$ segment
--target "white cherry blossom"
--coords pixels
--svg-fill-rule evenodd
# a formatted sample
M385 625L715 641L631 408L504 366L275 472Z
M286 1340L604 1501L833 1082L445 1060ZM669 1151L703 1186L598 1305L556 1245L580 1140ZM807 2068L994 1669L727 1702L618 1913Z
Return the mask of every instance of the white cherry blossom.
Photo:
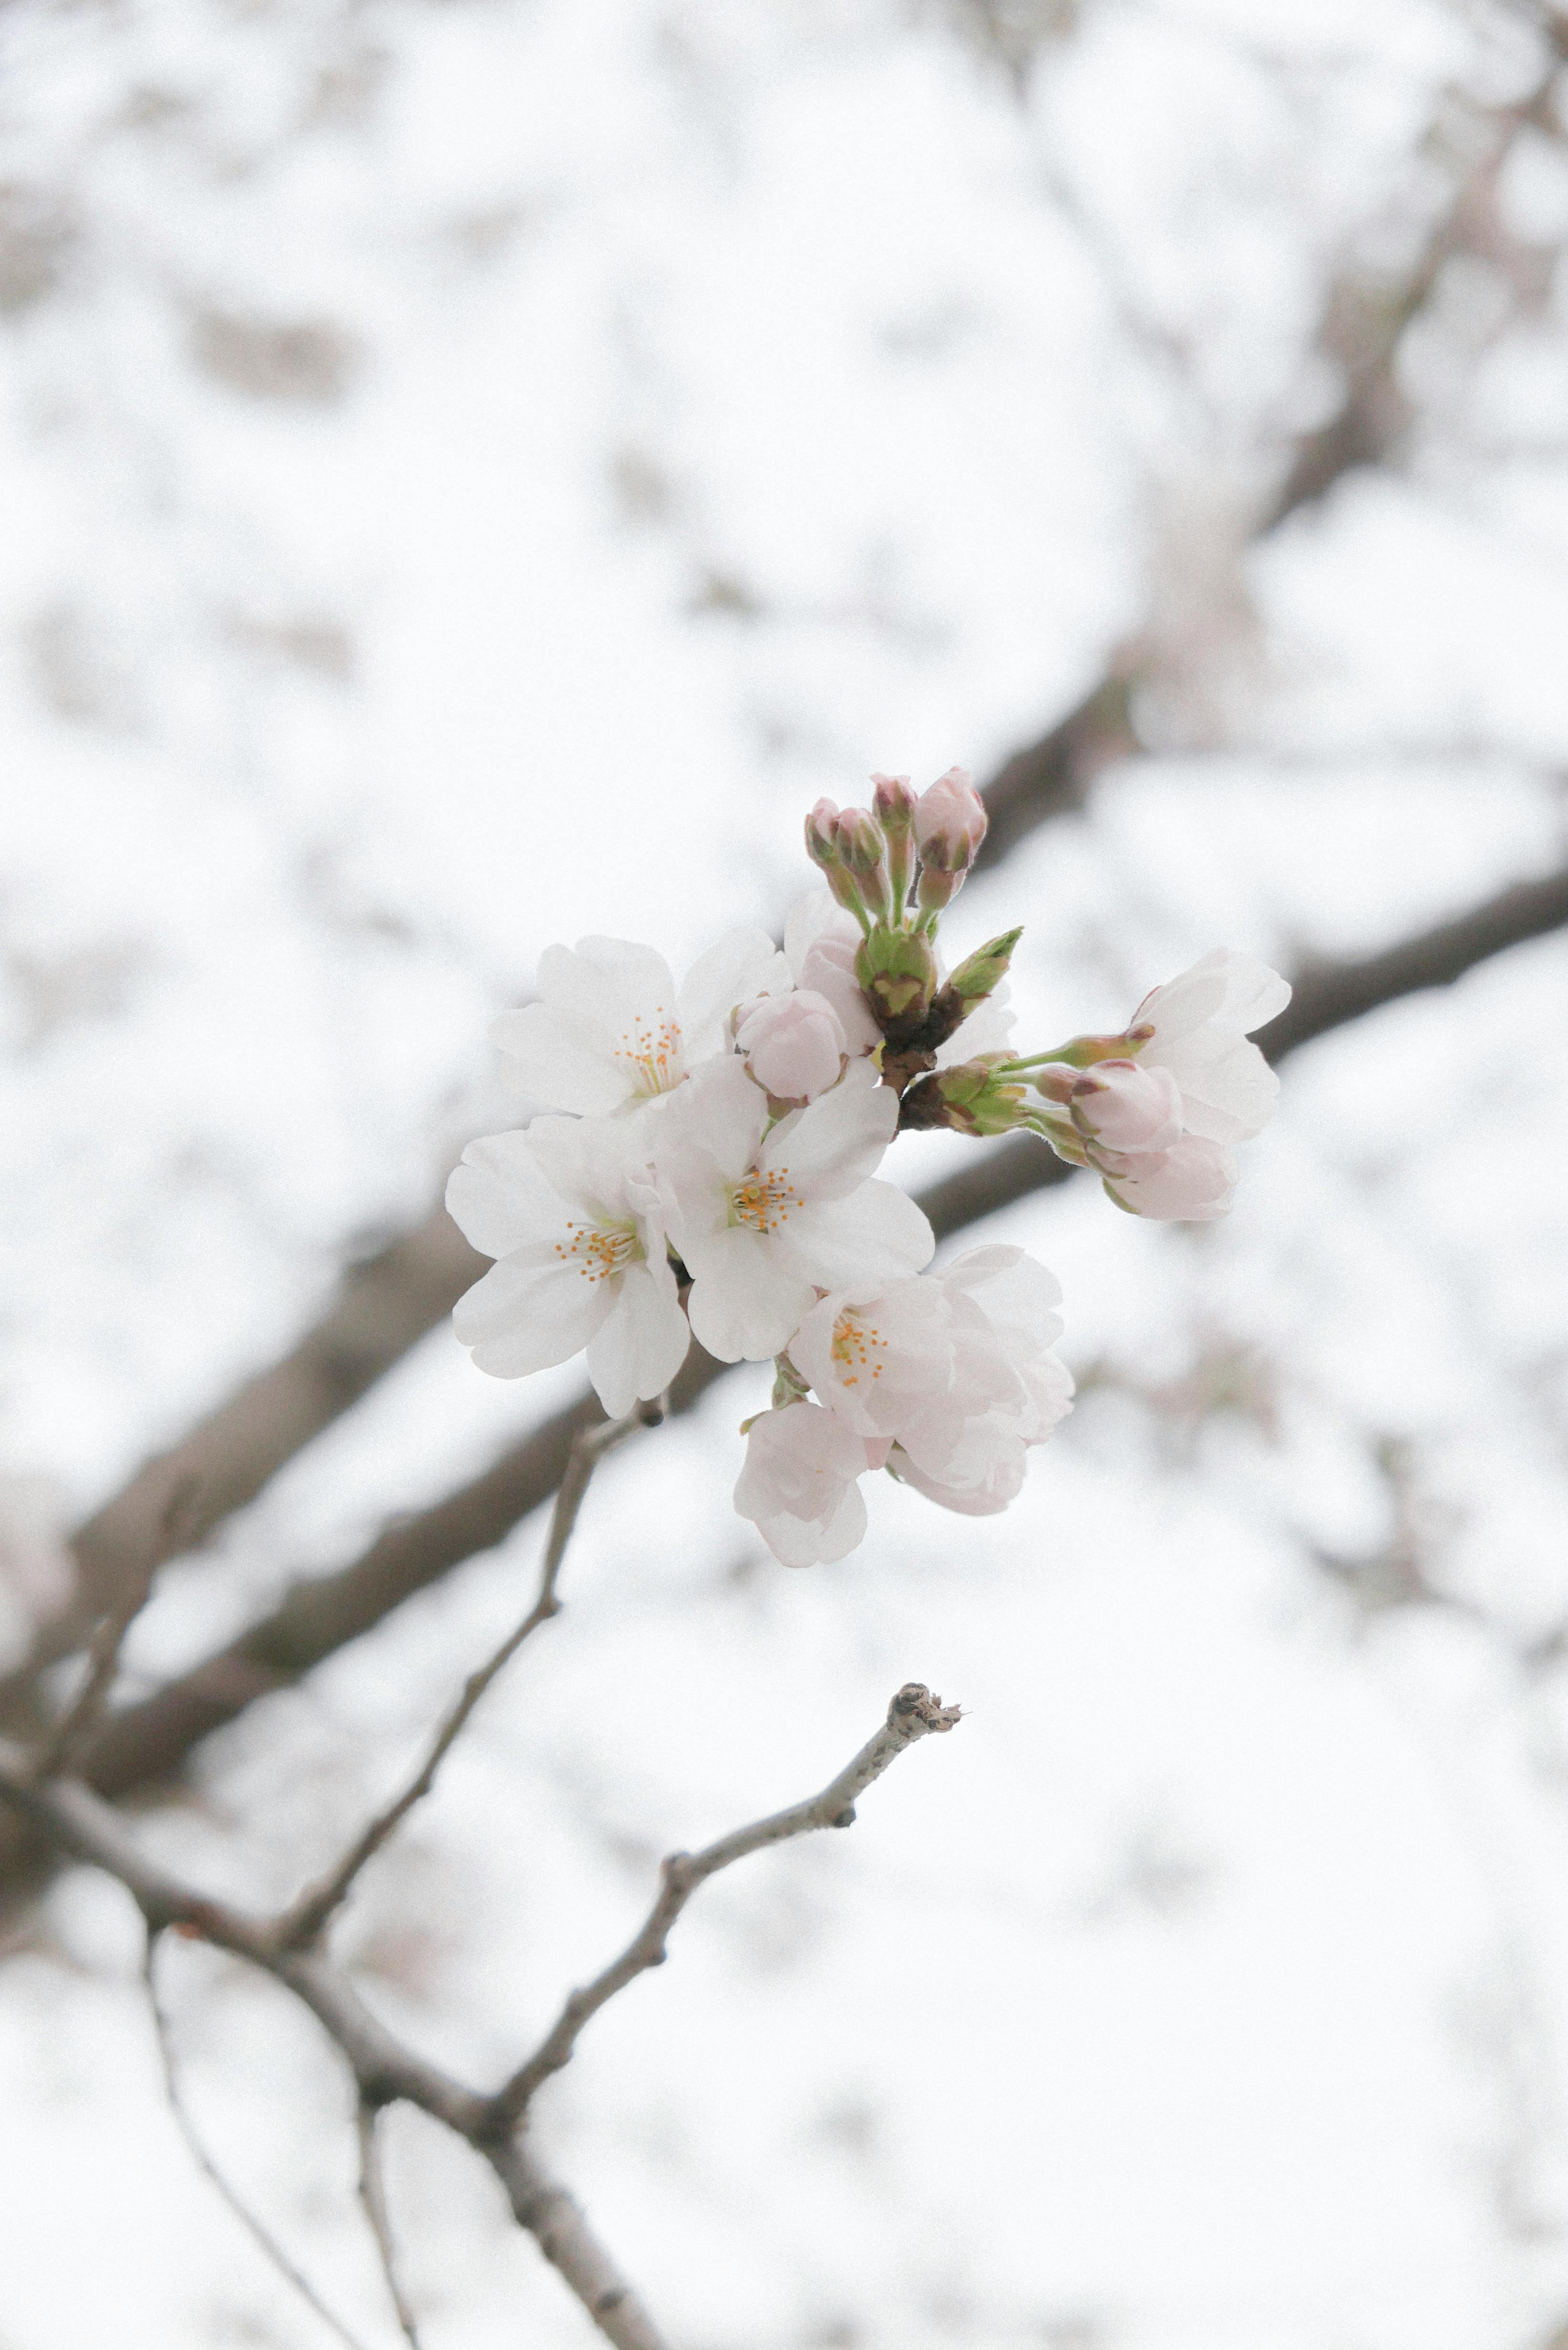
M721 1360L765 1359L783 1351L818 1295L857 1277L883 1282L917 1270L929 1260L935 1243L926 1216L901 1190L871 1177L896 1129L898 1102L865 1061L852 1061L838 1085L769 1128L767 1101L736 1058L710 1063L671 1105L656 1139L656 1163L666 1202L670 1235L693 1279L687 1305L693 1331Z
M603 937L582 938L575 949L552 945L540 959L537 1003L499 1014L492 1033L511 1065L509 1073L523 1093L553 1109L591 1117L641 1104L671 1093L697 1065L727 1046L726 1021L738 1003L789 986L789 968L766 935L755 928L732 930L698 961L678 990L668 962L650 947Z
M1181 1091L1183 1125L1189 1133L1225 1146L1257 1135L1272 1112L1280 1082L1248 1034L1282 1012L1293 993L1287 982L1259 960L1227 949L1215 949L1174 980L1154 989L1139 1006L1128 1031L1153 1030L1137 1052L1139 1067L1168 1070Z
M501 1134L471 1143L446 1189L448 1211L473 1246L498 1261L454 1309L454 1330L480 1369L514 1378L562 1362L586 1347L587 1372L607 1411L614 1418L663 1391L685 1357L690 1336L666 1247L660 1199L633 1125L626 1121L545 1117L524 1131Z
M1048 1272L1018 1249L997 1245L968 1252L939 1274L910 1277L868 1295L865 1284L825 1296L807 1316L789 1347L789 1362L833 1418L870 1445L893 1439L888 1463L897 1475L947 1507L977 1515L1004 1508L1023 1483L1027 1449L1044 1440L1070 1407L1072 1378L1051 1349L1062 1330L1059 1285Z
M945 1396L951 1384L954 1357L950 1307L943 1283L929 1275L914 1275L867 1296L863 1286L829 1294L808 1313L789 1345L789 1360L826 1408L862 1437L893 1437L902 1422L933 1397Z
M755 1523L781 1564L797 1567L836 1562L857 1546L867 1527L867 1509L857 1481L888 1448L866 1446L841 1420L807 1399L762 1413L749 1427L745 1462L733 1492L736 1512Z
M1049 1272L1019 1249L995 1243L967 1252L934 1277L944 1292L953 1350L953 1371L946 1391L930 1396L900 1420L896 1435L903 1457L917 1473L909 1480L929 1490L1002 1492L985 1508L1001 1508L1022 1479L1024 1451L1045 1439L1071 1407L1074 1381L1052 1349L1062 1330L1060 1285Z

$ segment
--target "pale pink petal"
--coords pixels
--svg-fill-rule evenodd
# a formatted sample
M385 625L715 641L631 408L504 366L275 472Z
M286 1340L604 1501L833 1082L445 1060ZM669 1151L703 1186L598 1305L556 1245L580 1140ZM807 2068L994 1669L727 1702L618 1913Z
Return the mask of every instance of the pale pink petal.
M1183 1091L1168 1068L1119 1060L1098 1063L1077 1080L1071 1105L1075 1125L1110 1150L1137 1152L1167 1149L1181 1136L1183 1118Z
M882 1087L867 1061L853 1061L837 1085L785 1119L766 1137L757 1163L765 1170L787 1176L791 1187L800 1198L820 1201L840 1200L861 1184L879 1162L897 1128L899 1102L890 1087Z
M846 1048L844 1029L830 1003L819 993L805 990L756 1002L736 1032L736 1044L755 1082L781 1101L809 1101L837 1083Z
M500 1261L459 1303L453 1313L453 1329L460 1341L472 1348L476 1367L497 1377L517 1377L566 1361L586 1346L614 1305L612 1284L584 1280L576 1270L553 1260L547 1264L524 1263L521 1253Z
M1104 1175L1105 1189L1116 1202L1137 1214L1160 1220L1210 1221L1228 1211L1237 1179L1232 1154L1215 1142L1192 1134L1183 1139L1166 1153L1132 1156Z
M928 1220L913 1200L892 1184L873 1178L845 1199L807 1202L793 1211L774 1244L803 1277L821 1288L843 1289L881 1284L920 1271L934 1253L934 1236Z
M635 1401L649 1399L664 1392L680 1367L689 1347L691 1332L678 1300L673 1276L667 1262L661 1266L635 1263L619 1277L618 1293L610 1313L587 1344L587 1373L607 1412L615 1419L625 1416Z
M938 1278L950 1292L965 1294L975 1302L1005 1344L1011 1358L1020 1359L1041 1353L1062 1336L1062 1288L1056 1277L1024 1251L1005 1244L991 1243L967 1251L941 1269Z
M790 966L763 931L755 928L739 928L727 933L695 963L681 985L677 1003L687 1068L720 1051L723 1044L722 1024L735 1006L758 995L782 993L790 984Z
M921 1471L914 1461L895 1452L894 1462L899 1478L946 1509L961 1514L979 1515L997 1514L1005 1510L1022 1488L1025 1469L1023 1454L1000 1461L985 1482L962 1488L945 1485Z
M469 1144L447 1185L446 1202L449 1213L472 1245L484 1254L499 1258L524 1243L557 1229L565 1212L563 1201L541 1167L526 1133L515 1132L482 1139Z
M584 1116L608 1113L634 1097L632 1078L627 1068L610 1056L608 1032L595 1022L556 1007L539 1003L499 1014L492 1024L492 1037L506 1058L506 1075L517 1090L552 1108Z
M815 1288L784 1260L769 1240L747 1226L733 1226L680 1248L693 1280L687 1305L692 1331L708 1351L721 1360L765 1360L783 1351L806 1312L815 1302Z
M864 1536L867 1518L857 1482L867 1466L866 1449L848 1430L814 1404L800 1402L759 1415L749 1430L746 1461L733 1492L736 1512L755 1523L782 1563L794 1566L833 1562L847 1555Z

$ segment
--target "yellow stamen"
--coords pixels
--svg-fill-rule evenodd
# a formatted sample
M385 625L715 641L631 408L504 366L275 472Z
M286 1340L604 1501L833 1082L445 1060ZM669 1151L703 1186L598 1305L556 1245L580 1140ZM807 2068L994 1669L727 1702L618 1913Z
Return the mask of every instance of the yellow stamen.
M634 1225L596 1225L569 1221L565 1228L565 1240L556 1243L556 1253L563 1264L576 1264L580 1276L596 1283L618 1275L632 1262L642 1259L644 1253Z
M872 1381L880 1377L888 1345L876 1326L865 1322L857 1309L846 1308L835 1321L831 1349L835 1364L842 1367L837 1374L841 1384L851 1388L867 1374Z
M765 1235L788 1220L791 1209L801 1204L800 1194L788 1180L789 1170L785 1167L750 1174L730 1191L732 1221L747 1226Z
M684 1075L680 1023L657 1005L650 1019L624 1032L615 1055L628 1069L638 1092L648 1097L673 1089Z

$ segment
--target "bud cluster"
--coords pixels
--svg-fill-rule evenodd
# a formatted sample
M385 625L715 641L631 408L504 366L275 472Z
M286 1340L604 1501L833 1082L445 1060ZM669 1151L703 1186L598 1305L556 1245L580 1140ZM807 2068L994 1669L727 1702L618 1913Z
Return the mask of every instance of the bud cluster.
M877 1171L898 1128L944 1128L976 1139L1025 1129L1099 1177L1116 1205L1143 1216L1206 1220L1224 1211L1235 1179L1231 1145L1262 1128L1276 1082L1249 1034L1283 1008L1285 983L1252 959L1219 950L1147 997L1127 1027L1015 1058L1004 983L1020 931L996 936L944 975L935 932L985 837L985 808L957 768L918 796L904 777L877 776L870 810L818 803L806 822L806 847L829 883L792 910L781 951L762 931L737 929L716 942L680 983L651 947L596 935L545 952L535 1003L500 1016L496 1035L535 1115L526 1128L472 1142L447 1191L453 1219L495 1265L459 1305L454 1326L482 1370L515 1378L583 1352L600 1401L616 1417L665 1391L696 1339L718 1360L774 1363L771 1406L750 1419L735 1504L786 1565L840 1559L866 1531L862 1481L881 1471L962 1515L997 1512L1020 1490L1027 1458L1068 1409L1073 1382L1054 1352L1061 1291L1019 1248L982 1245L932 1274L935 1232L915 1201Z
M820 798L805 820L805 845L839 903L851 912L867 935L875 925L934 931L938 917L957 893L977 857L987 829L987 811L966 770L956 766L918 795L906 776L873 775L873 807L839 809L831 799Z

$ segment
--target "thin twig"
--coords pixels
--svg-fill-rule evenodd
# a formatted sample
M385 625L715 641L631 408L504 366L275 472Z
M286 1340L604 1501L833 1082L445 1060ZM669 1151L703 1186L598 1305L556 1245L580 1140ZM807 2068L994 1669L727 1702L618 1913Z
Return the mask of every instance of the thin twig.
M152 2021L168 2106L193 2160L276 2272L348 2350L365 2350L362 2343L321 2299L312 2284L223 2172L198 2135L184 2103L174 2065L169 2021L157 1992L154 1960L158 1930L150 1923L145 1936L142 1978Z
M117 1812L80 1780L38 1781L23 1749L0 1741L0 1797L67 1854L105 1870L128 1888L151 1933L180 1924L272 1975L309 2009L348 2064L362 2103L377 2107L400 2099L415 2105L473 2147L489 2164L506 2191L514 2213L615 2350L666 2350L655 2324L568 2192L546 2172L533 2150L492 2136L493 2099L471 2089L404 2044L367 2008L347 1976L316 1951L282 1951L268 1923L209 1898L149 1859ZM193 2147L198 2159L212 2174L204 2151Z
M579 2034L591 2017L639 1974L664 1962L668 1933L699 1884L751 1853L808 1831L853 1825L856 1799L907 1747L927 1734L950 1731L961 1717L959 1707L947 1707L921 1683L909 1683L891 1700L886 1722L844 1770L817 1795L735 1831L695 1854L675 1853L661 1863L661 1889L643 1927L623 1952L588 1985L571 1993L550 2033L493 2100L492 2127L497 2133L513 2133L542 2083L570 2062Z
M358 2189L359 2196L378 2252L389 2294L401 2332L413 2350L421 2350L416 2320L400 2282L377 2137L378 2109L361 2098L356 2112L359 2158Z
M183 1548L198 1492L197 1481L192 1476L171 1491L140 1558L123 1566L119 1597L99 1617L89 1643L86 1675L81 1689L44 1744L35 1765L40 1776L48 1777L67 1772L92 1738L108 1699L129 1629L149 1598L157 1571Z
M296 1900L277 1922L278 1947L296 1950L315 1943L348 1895L359 1873L431 1787L441 1765L486 1691L530 1635L561 1609L556 1587L560 1568L594 1470L608 1451L639 1430L659 1424L666 1414L662 1398L618 1419L577 1432L556 1495L535 1598L529 1611L483 1666L472 1674L435 1734L421 1766L399 1795L372 1818L342 1858Z

